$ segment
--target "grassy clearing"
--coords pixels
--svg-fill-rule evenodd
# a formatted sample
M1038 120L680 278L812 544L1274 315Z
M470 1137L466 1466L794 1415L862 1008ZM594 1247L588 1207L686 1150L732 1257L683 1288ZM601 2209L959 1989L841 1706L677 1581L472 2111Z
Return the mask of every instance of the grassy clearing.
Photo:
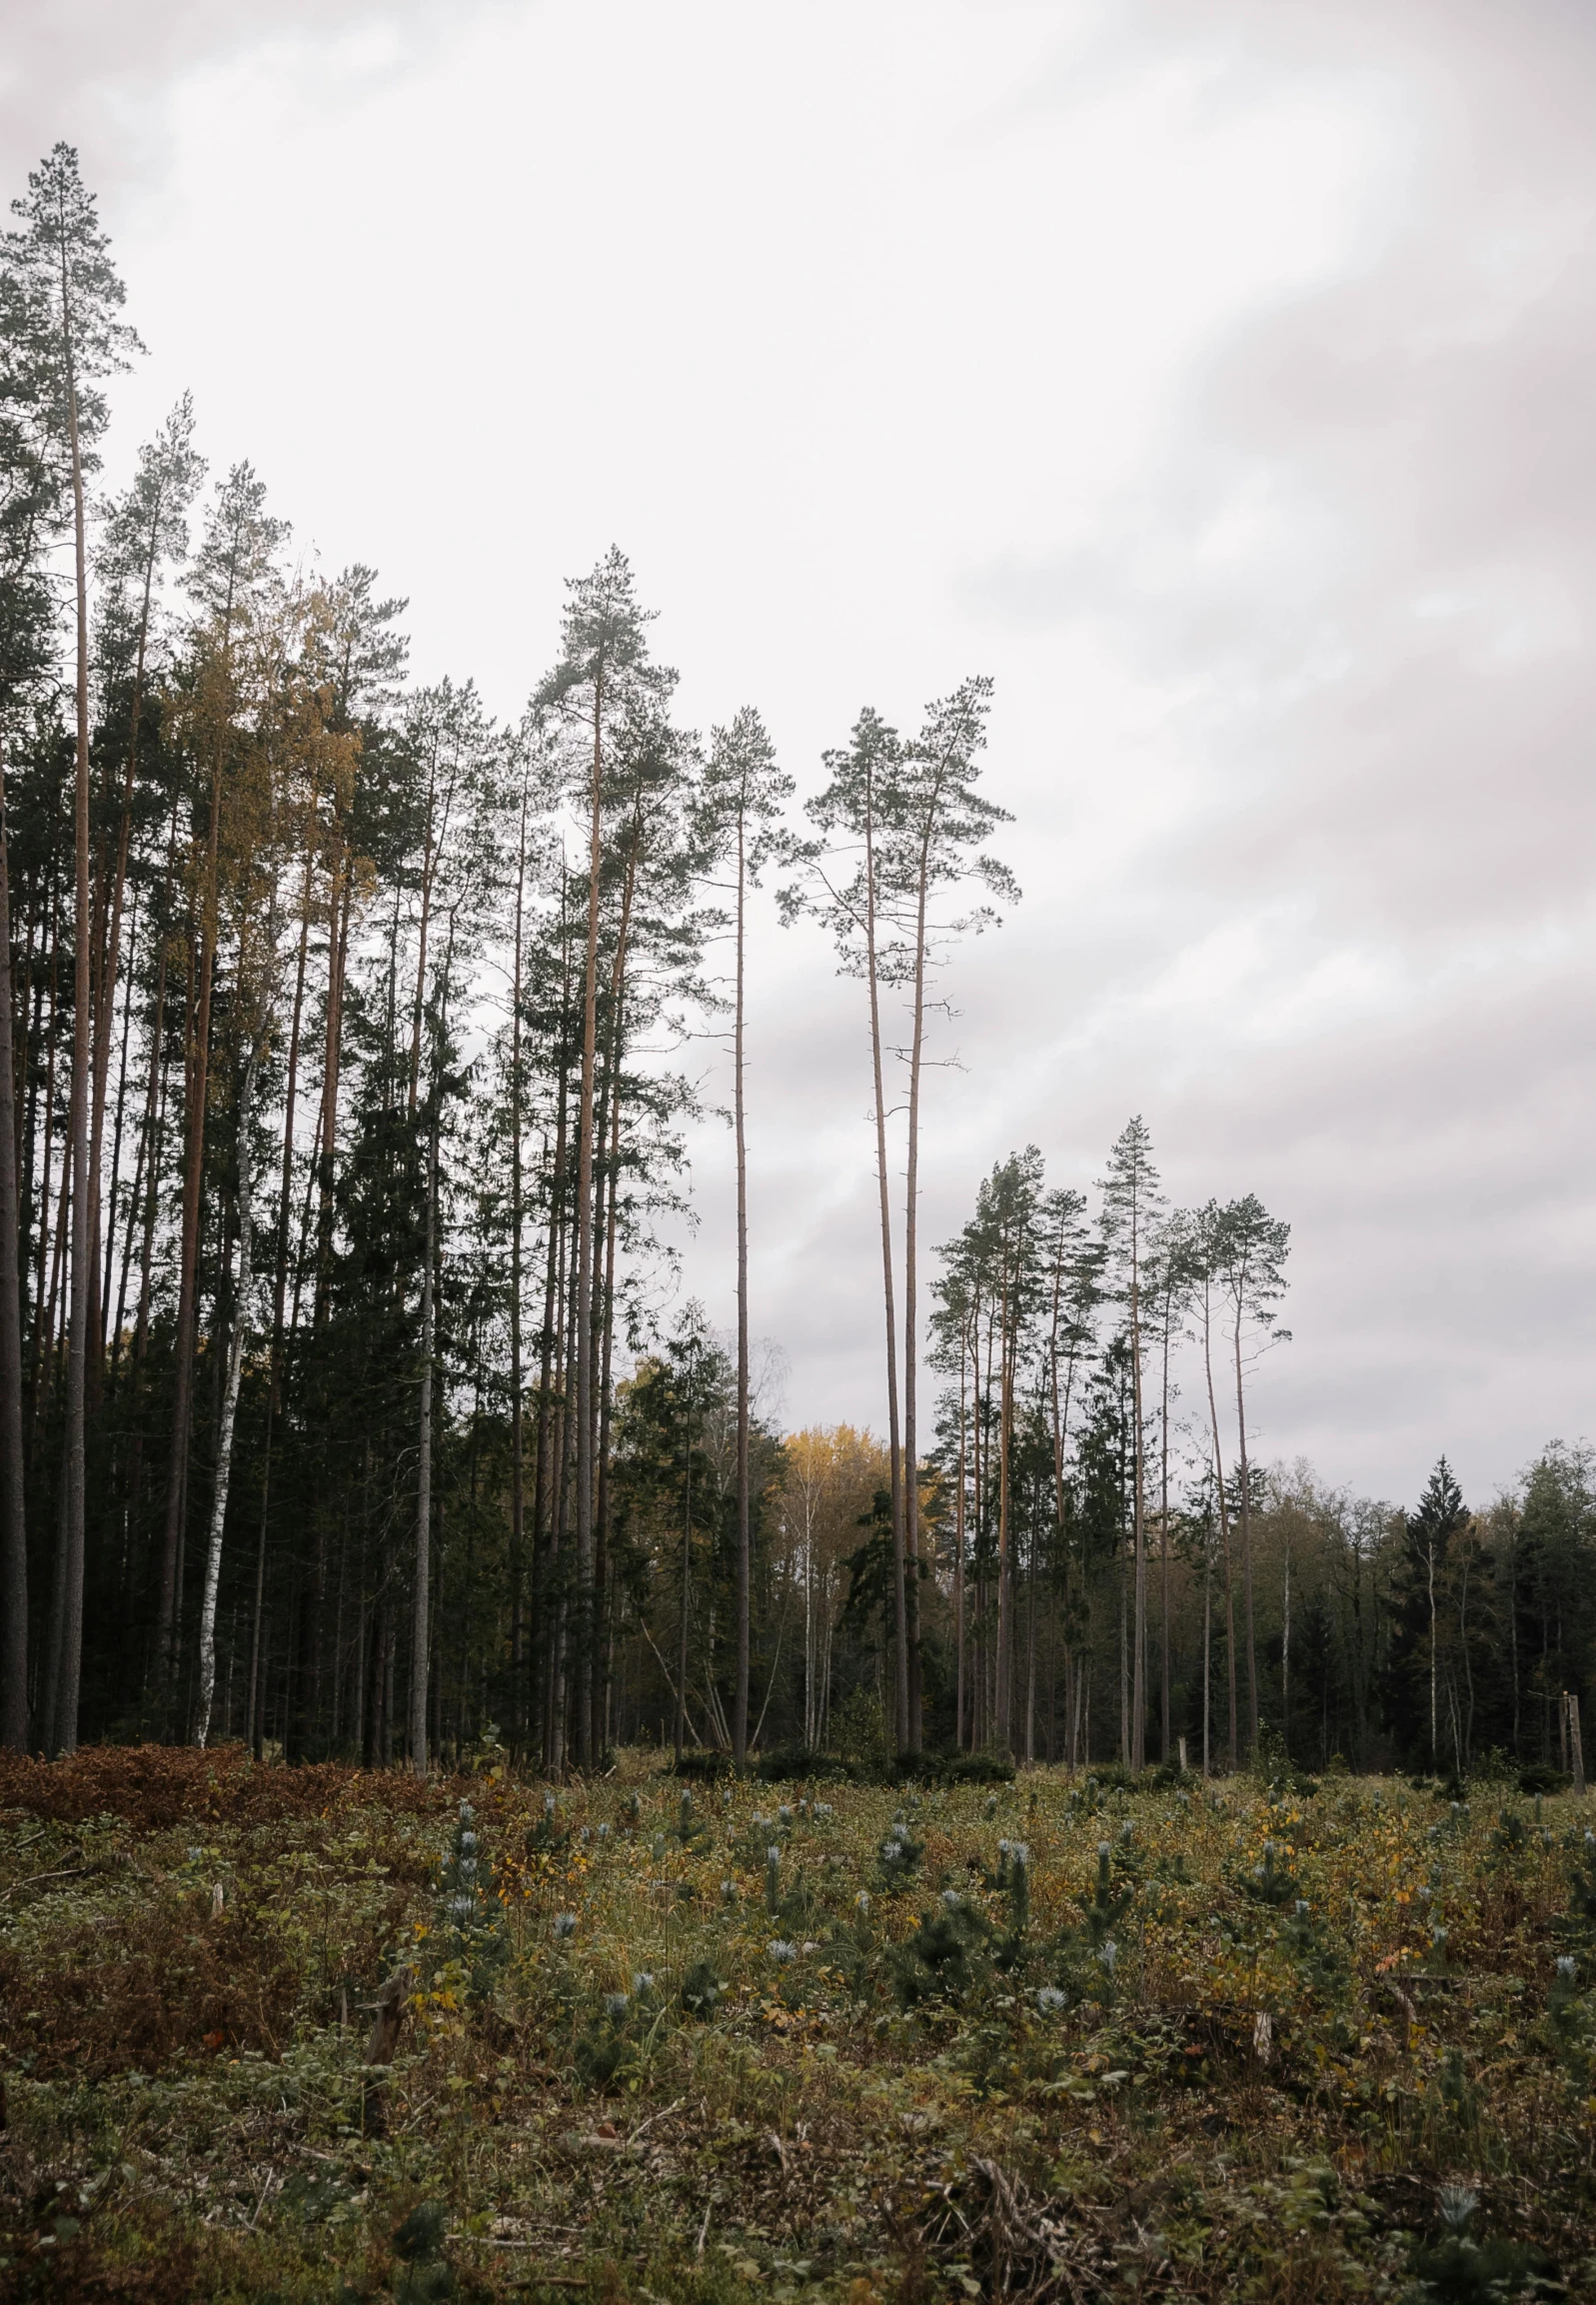
M422 1784L343 1769L253 1769L236 1753L90 1751L71 1763L0 1769L0 1994L8 2116L0 2197L5 2296L106 2299L539 2297L718 2305L736 2300L1146 2296L1325 2298L1596 2294L1596 1851L1581 1804L1485 1792L1461 1807L1393 1781L1328 1778L1319 1788L1115 1783L1040 1771L1011 1785L914 1791L837 1783L682 1787L631 1755L603 1782L550 1791L497 1776ZM377 1987L403 1963L414 1975L390 2075L362 2065Z

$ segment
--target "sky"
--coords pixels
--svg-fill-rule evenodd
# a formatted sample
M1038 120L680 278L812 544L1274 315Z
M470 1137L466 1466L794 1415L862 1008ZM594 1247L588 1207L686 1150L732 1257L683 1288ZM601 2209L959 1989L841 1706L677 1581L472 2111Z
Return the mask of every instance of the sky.
M801 9L738 0L59 0L9 4L0 56L0 160L12 185L58 136L78 144L150 355L117 389L112 474L187 386L214 468L249 456L303 546L407 596L416 677L475 676L494 712L513 717L553 655L564 586L616 541L630 556L691 726L758 705L801 796L865 702L904 728L969 672L996 681L985 784L1015 819L995 845L1023 885L1020 905L950 962L924 1124L922 1239L949 1238L995 1159L1034 1142L1054 1182L1089 1187L1129 1114L1144 1117L1173 1202L1254 1191L1293 1227L1287 1342L1256 1373L1254 1448L1362 1493L1410 1502L1442 1449L1483 1503L1549 1439L1591 1431L1596 1250L1592 1172L1593 722L1596 16L1577 0L811 0ZM785 931L764 912L751 963L753 1324L786 1358L785 1420L883 1421L868 1056L862 1001L812 928ZM713 1118L695 1131L682 1286L732 1318L730 1141ZM690 1056L711 1105L730 1092L708 1047Z

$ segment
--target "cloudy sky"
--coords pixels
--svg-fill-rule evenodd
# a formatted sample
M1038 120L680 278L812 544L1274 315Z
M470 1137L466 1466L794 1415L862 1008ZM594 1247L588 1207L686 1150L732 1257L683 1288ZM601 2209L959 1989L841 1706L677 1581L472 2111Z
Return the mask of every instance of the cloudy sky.
M12 180L58 135L80 145L151 355L118 396L121 457L191 385L212 463L250 456L302 541L408 595L417 673L475 675L494 710L513 715L552 653L563 583L617 540L630 555L697 726L758 703L801 792L865 700L901 723L971 670L997 679L989 770L1024 902L955 964L926 1125L925 1237L946 1237L993 1159L1033 1140L1057 1182L1089 1183L1127 1114L1143 1114L1175 1199L1255 1190L1294 1226L1291 1341L1259 1375L1260 1447L1367 1492L1410 1499L1443 1447L1480 1501L1546 1439L1593 1429L1591 615L1596 361L1596 18L1581 0L810 0L801 10L733 0L11 0L0 67L0 154ZM817 936L767 923L754 965L755 1324L788 1354L787 1418L880 1419L867 1061L857 988L836 982ZM688 1283L729 1319L726 1132L697 1139Z

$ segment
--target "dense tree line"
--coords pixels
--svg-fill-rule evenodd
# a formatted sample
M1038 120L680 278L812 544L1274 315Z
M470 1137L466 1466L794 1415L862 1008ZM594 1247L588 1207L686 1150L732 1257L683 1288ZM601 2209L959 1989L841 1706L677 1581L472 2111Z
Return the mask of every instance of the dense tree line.
M1550 1450L1517 1497L1469 1514L1443 1466L1410 1517L1259 1468L1247 1433L1254 1365L1278 1329L1288 1233L1253 1197L1171 1213L1139 1120L1112 1147L1094 1211L1030 1150L996 1165L926 1291L918 1232L923 1076L952 949L1019 893L987 845L1007 817L980 787L990 684L962 682L906 736L866 709L796 821L793 786L752 708L702 738L680 725L629 565L617 550L570 586L552 661L514 725L495 724L470 683L410 681L402 612L368 567L308 568L250 464L208 476L184 398L114 492L101 487L107 380L141 351L77 156L58 146L28 181L0 269L0 1742L61 1752L92 1736L243 1737L262 1750L426 1764L492 1735L546 1768L590 1767L624 1737L726 1749L836 1743L887 1758L927 1741L1052 1757L1235 1766L1266 1748L1467 1770L1488 1749L1555 1762L1591 1667L1591 1472L1582 1454ZM878 1194L885 1428L780 1433L761 1372L749 1287L746 946L758 905L822 921L860 998ZM736 1325L721 1337L696 1302L670 1316L660 1229L684 1198L683 1133L699 1112L683 1049L708 1036L728 1054L736 1163Z
M1404 1762L1464 1777L1490 1752L1515 1762L1568 1765L1567 1698L1581 1699L1596 1665L1596 1608L1586 1598L1596 1557L1596 1491L1589 1452L1552 1445L1513 1494L1471 1513L1443 1456L1413 1513L1325 1490L1306 1467L1259 1466L1248 1429L1259 1357L1290 1334L1279 1325L1290 1230L1252 1194L1187 1210L1166 1207L1145 1124L1135 1118L1109 1151L1094 1215L1082 1189L1047 1186L1041 1154L1032 1147L993 1167L967 1225L942 1250L933 1327L936 1362L945 1375L939 1447L924 1468L927 1507L938 1516L938 1588L947 1594L949 1678L940 1726L963 1745L998 1744L1027 1757L1116 1760L1136 1769L1154 1758L1230 1770L1270 1751L1322 1765L1338 1754L1352 1767Z
M0 264L4 519L3 1117L5 1555L7 1740L66 1751L84 1734L241 1735L295 1755L346 1749L415 1763L494 1722L551 1768L590 1764L636 1715L634 1648L657 1658L682 1732L689 1642L714 1729L744 1753L762 1642L771 1442L753 1407L745 1103L745 959L752 906L778 865L791 909L816 906L867 986L877 1092L884 1063L882 988L910 990L911 1143L943 888L1002 873L967 854L998 813L973 794L987 687L966 683L907 741L866 711L799 839L783 820L792 790L756 712L743 708L703 741L673 718L674 672L656 661L629 565L617 550L571 587L554 660L516 726L495 726L469 683L410 684L401 612L367 567L308 572L254 468L241 461L209 487L185 399L114 495L98 491L107 377L141 350L76 154L58 146L30 179ZM658 1219L679 1207L693 1088L672 1055L689 1033L723 1039L731 1059L738 1208L730 1473L698 1429L721 1348L649 1344ZM898 1556L916 1548L912 1352L889 1463ZM691 1478L682 1562L658 1525L673 1450ZM911 1217L905 1311L915 1319Z

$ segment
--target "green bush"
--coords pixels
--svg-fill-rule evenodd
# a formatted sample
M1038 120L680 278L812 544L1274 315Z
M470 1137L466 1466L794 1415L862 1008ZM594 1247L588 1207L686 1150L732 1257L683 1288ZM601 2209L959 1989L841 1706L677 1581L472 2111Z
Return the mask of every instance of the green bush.
M847 1782L853 1773L846 1761L834 1754L815 1751L800 1745L777 1746L757 1757L752 1771L761 1782L808 1781L813 1782Z
M734 1759L730 1752L708 1749L688 1749L670 1764L666 1773L681 1779L696 1781L715 1781L733 1776L736 1772Z
M1565 1792L1570 1788L1571 1780L1567 1774L1549 1762L1539 1762L1530 1765L1519 1772L1518 1781L1519 1791L1525 1795L1553 1795Z
M1016 1770L1012 1758L1005 1753L993 1751L971 1752L901 1754L896 1756L892 1781L915 1781L938 1786L1008 1783L1014 1781Z

